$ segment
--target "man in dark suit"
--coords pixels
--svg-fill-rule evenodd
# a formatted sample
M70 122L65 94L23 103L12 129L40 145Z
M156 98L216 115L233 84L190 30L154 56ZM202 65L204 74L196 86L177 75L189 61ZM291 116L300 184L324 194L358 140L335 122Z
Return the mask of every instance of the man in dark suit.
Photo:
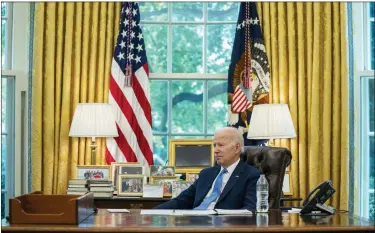
M175 198L167 202L157 206L156 209L196 209L200 210L205 209L256 209L256 183L260 176L260 171L254 167L240 161L240 155L244 144L243 137L236 128L226 127L215 132L213 140L214 144L214 153L217 164L216 166L204 169L200 172L199 177L191 186Z

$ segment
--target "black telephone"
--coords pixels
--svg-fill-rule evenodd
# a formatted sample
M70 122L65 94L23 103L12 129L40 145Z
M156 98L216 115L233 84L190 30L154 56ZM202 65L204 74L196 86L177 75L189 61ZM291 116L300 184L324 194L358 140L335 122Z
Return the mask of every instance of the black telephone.
M331 180L328 180L321 183L310 192L307 196L303 202L303 207L300 213L302 215L328 215L333 214L335 213L335 209L333 207L323 204L337 191L333 188Z

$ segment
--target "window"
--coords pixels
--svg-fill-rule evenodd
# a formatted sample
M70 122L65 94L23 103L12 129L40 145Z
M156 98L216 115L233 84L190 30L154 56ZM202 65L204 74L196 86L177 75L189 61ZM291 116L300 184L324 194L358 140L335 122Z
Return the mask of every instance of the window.
M2 2L1 5L1 58L1 66L3 70L6 69L10 70L12 54L11 48L12 34L12 26L11 28L12 22L12 3L6 3Z
M1 100L2 104L1 115L1 181L1 218L4 219L8 212L8 199L14 196L14 169L9 169L14 167L14 135L15 129L14 125L15 113L15 78L11 76L2 76L1 81Z
M374 186L375 168L374 164L375 160L374 149L374 84L375 56L374 51L375 47L374 22L374 2L367 2L361 3L352 3L353 9L352 21L353 25L353 50L354 54L353 58L354 72L354 121L354 135L355 147L359 148L358 152L355 156L355 162L356 182L354 185L359 191L354 190L356 198L354 201L355 212L364 217L374 219L375 215L374 206Z
M153 131L153 141L154 163L163 165L168 163L168 141L172 138L211 138L216 129L227 125L227 75L235 33L235 29L239 8L239 3L233 2L224 2L168 3L140 2L141 23L144 36L150 72L150 85Z

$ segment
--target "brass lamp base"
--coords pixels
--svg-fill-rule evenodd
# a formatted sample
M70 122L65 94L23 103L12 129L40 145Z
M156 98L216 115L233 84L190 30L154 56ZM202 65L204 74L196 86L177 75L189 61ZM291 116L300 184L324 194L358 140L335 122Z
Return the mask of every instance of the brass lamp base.
M92 137L92 141L90 145L91 151L91 165L96 165L96 148L97 146L95 142L95 137Z

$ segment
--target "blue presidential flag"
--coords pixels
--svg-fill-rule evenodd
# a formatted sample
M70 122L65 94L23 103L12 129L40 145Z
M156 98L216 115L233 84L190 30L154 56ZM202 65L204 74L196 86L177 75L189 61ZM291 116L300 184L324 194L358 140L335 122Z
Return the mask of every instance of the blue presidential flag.
M232 54L228 74L228 125L239 129L243 134L245 141L245 145L258 145L266 142L263 140L248 140L247 135L252 109L255 104L262 104L269 103L269 96L270 76L268 59L265 48L255 2L242 2L240 8Z

